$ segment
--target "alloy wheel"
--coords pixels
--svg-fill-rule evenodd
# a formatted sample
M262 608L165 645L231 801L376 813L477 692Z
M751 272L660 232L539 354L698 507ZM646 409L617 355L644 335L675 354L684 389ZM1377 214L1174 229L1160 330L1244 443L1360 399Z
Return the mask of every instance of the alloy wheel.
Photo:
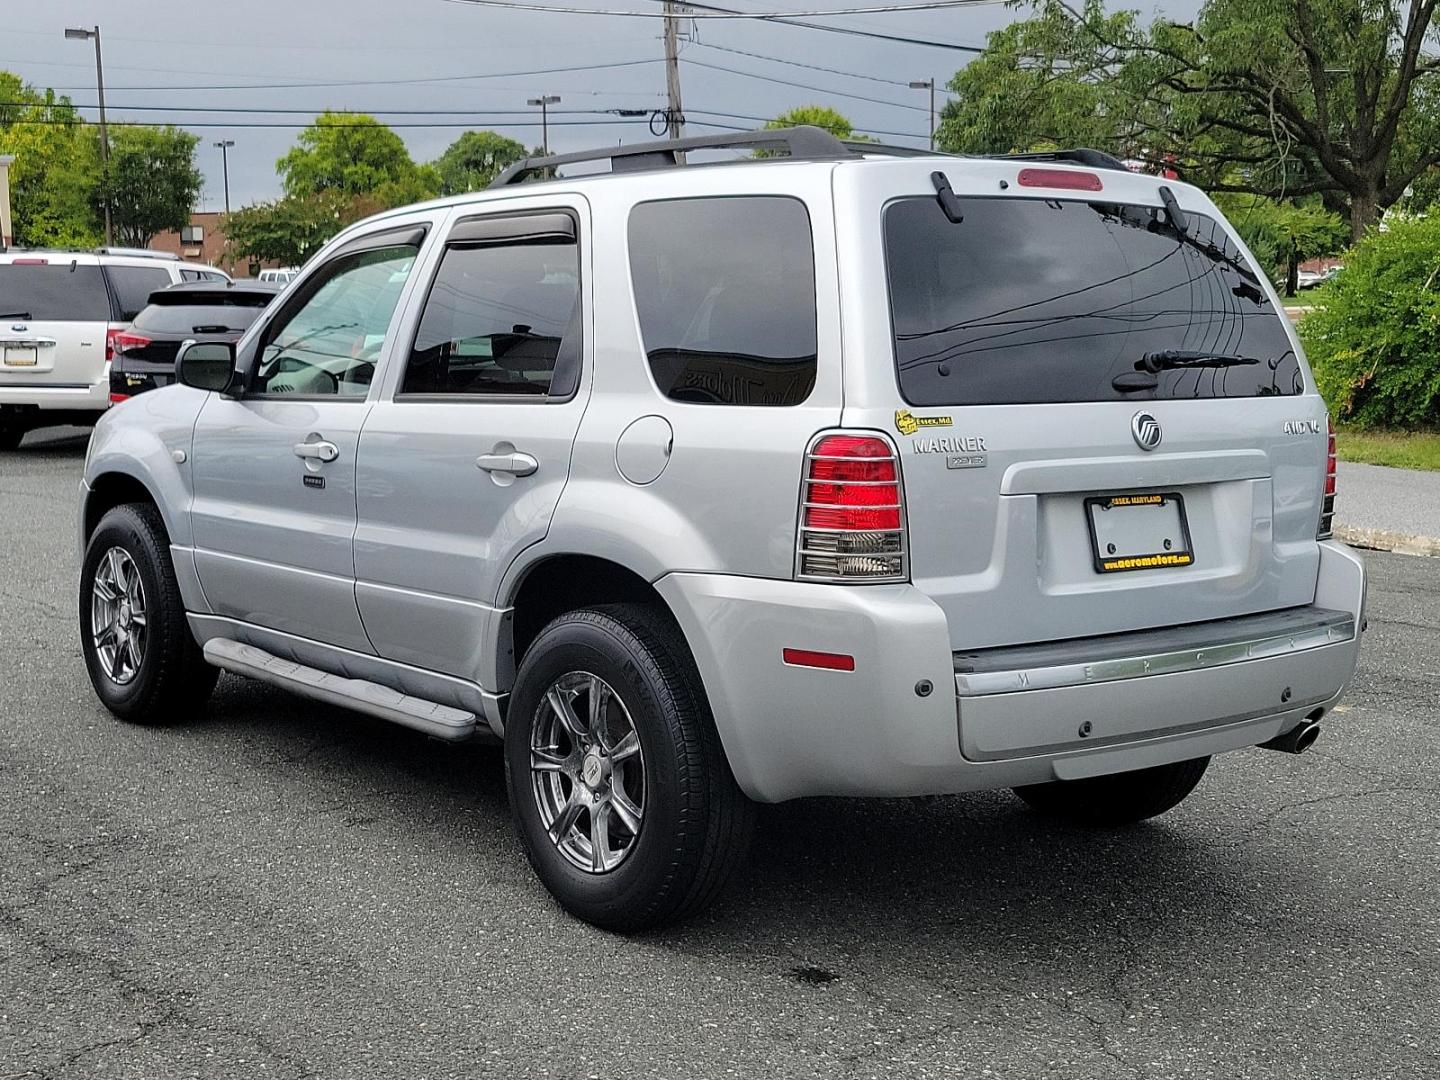
M634 849L642 827L646 796L644 760L637 730L627 705L606 681L588 672L569 672L554 681L544 695L532 726L529 753L532 789L542 824L551 842L568 861L583 871L599 875L616 869Z
M96 568L92 587L91 616L92 643L106 676L116 685L125 686L134 680L143 660L148 626L145 592L137 566L124 548L115 545L104 554Z

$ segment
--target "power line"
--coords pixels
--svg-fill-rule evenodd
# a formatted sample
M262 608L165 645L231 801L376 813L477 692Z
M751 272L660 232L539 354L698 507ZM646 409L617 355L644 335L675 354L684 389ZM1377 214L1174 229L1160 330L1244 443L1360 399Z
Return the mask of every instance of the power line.
M928 111L922 107L853 93L814 86L810 84L752 72L742 71L689 58L686 63L695 66L739 76L805 89L833 96L849 98L892 107L922 112Z
M771 21L802 18L837 17L870 14L889 14L1002 4L1010 0L921 0L911 3L854 8L802 11L790 13L744 12L698 4L689 6L700 10L686 15L686 19L709 19ZM618 9L603 9L560 7L517 0L447 0L447 2L542 13L661 19L667 17L664 13Z
M142 91L288 89L391 85L408 85L570 73L655 64L663 62L658 58L641 59L533 70L409 78L405 79L378 79L276 83L255 83L214 85L110 86L111 91ZM48 87L57 91L84 90L92 87ZM28 62L0 60L0 64L20 65Z
M810 22L794 18L782 12L777 12L766 22L771 25L781 25L806 28L826 32L953 51L965 52L977 55L983 53L984 47L929 39L875 30ZM733 9L698 3L687 3L686 7L715 12L735 12Z
M691 43L692 47L716 50L782 64L900 87L909 88L909 81L891 79L812 64L711 43L697 41ZM954 93L945 89L943 92Z

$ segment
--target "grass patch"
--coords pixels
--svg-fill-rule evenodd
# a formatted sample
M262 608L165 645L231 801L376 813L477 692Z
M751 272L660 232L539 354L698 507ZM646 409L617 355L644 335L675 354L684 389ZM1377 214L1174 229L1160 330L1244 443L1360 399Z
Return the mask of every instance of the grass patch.
M1401 468L1440 471L1440 432L1426 432L1414 433L1342 429L1337 432L1337 453L1340 460Z

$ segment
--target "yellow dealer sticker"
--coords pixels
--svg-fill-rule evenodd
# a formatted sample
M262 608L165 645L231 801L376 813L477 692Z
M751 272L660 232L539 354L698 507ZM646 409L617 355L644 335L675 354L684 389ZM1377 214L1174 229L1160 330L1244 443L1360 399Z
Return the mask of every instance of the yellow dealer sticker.
M922 428L951 427L953 423L951 416L915 416L908 410L900 409L895 412L895 425L900 434L909 436L914 434Z

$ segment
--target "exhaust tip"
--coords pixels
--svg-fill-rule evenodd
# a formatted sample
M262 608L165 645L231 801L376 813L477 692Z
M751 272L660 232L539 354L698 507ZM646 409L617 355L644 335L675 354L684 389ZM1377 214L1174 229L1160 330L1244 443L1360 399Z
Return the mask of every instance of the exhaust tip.
M1305 724L1301 727L1295 738L1295 753L1300 754L1310 749L1318 739L1321 732L1320 723L1312 721Z
M1309 750L1319 738L1321 731L1321 726L1318 720L1308 718L1295 727L1271 740L1259 745L1263 748L1299 755Z

